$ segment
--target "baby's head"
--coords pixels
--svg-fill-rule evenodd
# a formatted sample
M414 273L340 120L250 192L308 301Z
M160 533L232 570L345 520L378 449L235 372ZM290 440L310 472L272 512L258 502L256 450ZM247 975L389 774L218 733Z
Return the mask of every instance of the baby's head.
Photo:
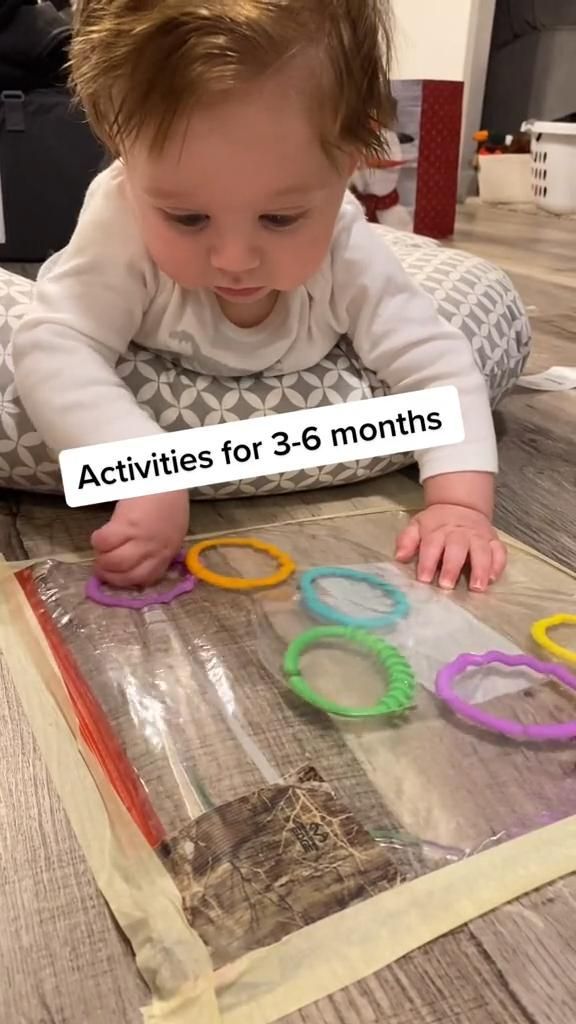
M292 290L315 273L325 258L348 181L358 161L380 154L382 130L390 125L393 107L388 72L390 49L386 0L79 0L72 56L73 80L93 128L114 155L124 160L130 193L149 253L162 271L186 288L211 288L226 302L256 304L272 293ZM225 290L260 289L245 296Z

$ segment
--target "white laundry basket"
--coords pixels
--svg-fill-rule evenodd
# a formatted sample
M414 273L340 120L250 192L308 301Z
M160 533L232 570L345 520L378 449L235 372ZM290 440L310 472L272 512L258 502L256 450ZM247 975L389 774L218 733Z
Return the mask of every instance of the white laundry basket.
M523 125L523 130L532 134L532 187L535 204L547 211L556 214L576 214L576 123L529 121Z

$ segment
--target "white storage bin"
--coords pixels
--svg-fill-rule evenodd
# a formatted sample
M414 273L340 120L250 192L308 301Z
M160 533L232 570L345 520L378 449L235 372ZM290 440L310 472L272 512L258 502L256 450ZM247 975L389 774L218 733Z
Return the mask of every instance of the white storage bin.
M493 154L479 156L479 195L482 202L496 204L516 203L520 204L533 203L531 168L532 163L530 154Z
M530 133L532 137L532 189L535 203L544 210L558 215L576 214L576 123L528 121L523 126L523 130Z

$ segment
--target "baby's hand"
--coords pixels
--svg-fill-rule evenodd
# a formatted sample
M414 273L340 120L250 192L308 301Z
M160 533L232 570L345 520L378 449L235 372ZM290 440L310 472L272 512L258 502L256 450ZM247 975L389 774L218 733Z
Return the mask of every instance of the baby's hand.
M118 588L153 585L161 579L180 550L188 529L189 521L189 500L187 491L181 491L121 500L117 505L109 522L92 534L91 541L96 554L95 573L103 582Z
M420 582L431 583L440 567L439 585L445 589L454 589L467 562L470 567L470 590L484 591L501 576L505 568L507 559L506 551L488 517L481 512L455 505L444 505L436 504L417 514L397 540L396 558L402 562L410 562L418 553L417 577Z

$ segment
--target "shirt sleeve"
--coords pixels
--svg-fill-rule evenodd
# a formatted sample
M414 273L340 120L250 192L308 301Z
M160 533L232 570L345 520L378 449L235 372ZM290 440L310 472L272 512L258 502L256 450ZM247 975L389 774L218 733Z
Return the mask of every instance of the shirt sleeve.
M15 381L20 400L44 442L58 455L63 449L162 433L162 429L140 405L114 369L120 357L125 354L145 313L153 286L153 268L137 232L119 165L113 165L93 180L89 188L73 236L65 249L50 258L40 270L30 307L12 336Z
M465 441L456 444L415 452L422 480L441 474L468 471L498 472L498 458L495 432L486 382L475 361L471 346L461 332L440 316L433 301L404 269L388 245L384 232L367 222L361 211L350 213L347 226L334 245L332 269L335 303L339 306L338 319L345 327L355 349L365 366L377 374L393 395L448 385L456 386L459 395L465 430Z

